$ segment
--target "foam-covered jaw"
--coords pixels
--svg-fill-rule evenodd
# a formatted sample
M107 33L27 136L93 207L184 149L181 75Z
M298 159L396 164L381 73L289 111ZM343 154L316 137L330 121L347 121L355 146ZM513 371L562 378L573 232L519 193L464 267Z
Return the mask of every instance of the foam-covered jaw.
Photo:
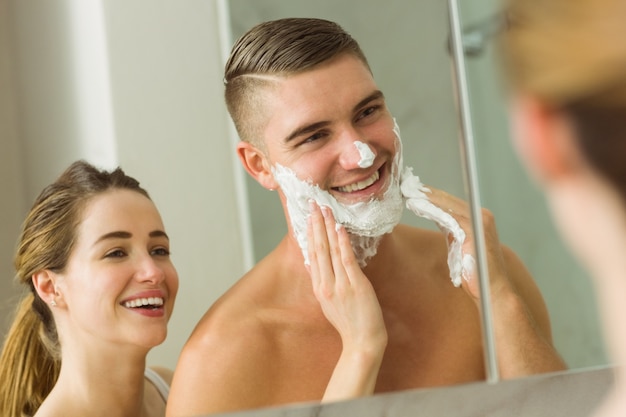
M416 215L432 221L453 238L448 248L448 263L451 280L455 286L461 285L461 278L469 279L473 272L475 262L473 256L462 254L462 248L465 238L465 233L451 215L430 202L427 194L431 191L412 172L412 168L403 166L402 145L399 128L394 118L394 133L396 137L396 154L393 161L388 187L382 198L348 205L339 203L332 195L311 182L299 179L293 171L279 164L275 165L272 170L275 179L280 186L287 201L287 207L293 231L303 254L306 265L308 262L307 220L310 214L309 201L313 200L320 206L325 206L331 209L337 222L343 225L349 233L356 259L361 267L365 267L368 260L376 254L378 246L383 235L392 231L399 222L403 211L403 203ZM370 157L367 148L356 145L361 153L360 164L367 165Z
M280 186L286 199L288 211L292 228L307 264L308 260L307 221L310 214L309 201L313 200L320 206L325 206L331 209L337 222L345 227L349 234L356 258L361 267L365 266L368 259L375 255L381 237L386 233L390 233L399 222L403 211L403 200L400 189L400 168L399 164L402 160L399 136L396 135L397 141L396 152L387 189L381 198L373 198L367 201L350 204L343 204L337 201L335 197L312 182L300 179L292 170L279 164L275 165L272 170L275 180ZM360 150L362 156L367 155L367 151Z
M392 231L399 221L403 210L403 202L399 187L399 182L396 178L391 182L382 199L372 199L368 201L348 205L340 203L330 193L307 181L300 180L292 170L277 164L273 169L274 176L282 190L287 202L287 207L293 231L301 249L306 263L308 262L307 220L310 214L309 201L313 200L320 206L325 206L331 209L337 222L345 227L350 236L357 260L362 267L366 265L366 260L375 254L379 238L383 235Z

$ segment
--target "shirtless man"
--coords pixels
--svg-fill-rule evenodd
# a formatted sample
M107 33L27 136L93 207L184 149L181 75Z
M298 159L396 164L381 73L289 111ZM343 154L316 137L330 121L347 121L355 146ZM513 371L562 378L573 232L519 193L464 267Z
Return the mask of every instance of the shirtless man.
M168 406L168 416L185 416L341 398L371 393L481 381L486 377L479 314L479 294L476 276L466 269L460 289L450 282L446 234L398 224L404 202L398 186L401 164L400 136L358 44L335 23L317 19L283 19L255 26L236 42L226 67L226 102L241 139L237 151L244 168L265 188L278 191L290 230L277 247L224 294L202 318L183 350L176 369ZM549 318L542 296L525 267L510 249L500 245L492 216L485 209L484 218L498 366L503 379L566 368L553 346ZM434 188L427 196L433 204L450 215L467 234L462 252L473 255L470 215L465 202ZM382 333L375 327L377 306L362 307L367 314L353 314L335 299L361 297L361 305L377 300L384 325ZM329 381L341 363L345 368L343 387L354 386L354 390L328 397ZM347 255L341 249L348 229L354 252ZM304 208L296 204L304 198L317 201ZM381 232L377 226L379 220L390 224ZM334 228L335 219L345 227ZM355 142L366 145L365 152Z

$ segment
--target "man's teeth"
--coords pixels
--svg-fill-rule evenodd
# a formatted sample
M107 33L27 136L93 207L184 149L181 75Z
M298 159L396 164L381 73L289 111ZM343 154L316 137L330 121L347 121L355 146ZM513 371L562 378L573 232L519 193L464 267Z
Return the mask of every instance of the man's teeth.
M379 174L377 170L372 176L365 180L356 183L341 187L338 187L338 190L342 192L349 192L358 191L367 188L379 179Z
M128 308L133 308L145 306L161 306L164 302L163 298L157 297L151 297L147 298L141 298L128 301L124 302L124 306Z

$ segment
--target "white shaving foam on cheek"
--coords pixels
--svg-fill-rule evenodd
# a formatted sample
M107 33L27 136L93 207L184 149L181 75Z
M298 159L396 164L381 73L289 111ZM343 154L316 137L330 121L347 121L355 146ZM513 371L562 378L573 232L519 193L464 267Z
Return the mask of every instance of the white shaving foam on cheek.
M357 165L362 168L366 168L371 167L374 161L375 156L370 147L365 143L359 141L355 141L354 143L360 155L360 159Z
M308 201L313 200L320 206L325 206L331 209L336 221L344 226L350 235L351 242L358 262L364 268L368 259L375 254L380 238L386 233L391 232L400 219L403 210L398 178L390 183L381 200L374 199L349 205L339 203L331 194L310 182L300 180L293 171L277 163L273 168L274 177L286 197L289 216L294 234L302 251L305 261L308 265L307 220L310 214Z
M303 254L306 264L308 264L307 220L309 216L309 200L313 200L320 206L330 207L338 224L344 225L349 234L356 258L362 268L367 260L376 254L380 238L386 233L390 233L399 222L403 211L402 202L416 215L435 222L447 235L452 236L452 242L448 244L448 264L452 283L458 287L463 279L470 280L475 270L475 260L470 254L463 254L462 247L465 240L465 233L456 220L448 213L433 204L426 195L431 191L422 184L419 178L412 173L412 167L403 167L400 132L394 118L394 131L397 141L397 148L391 171L391 180L381 200L376 199L351 205L342 205L329 193L308 181L301 181L292 170L277 164L272 168L273 174L287 200L287 207L293 231ZM361 142L354 142L361 155L360 166L370 164L369 159L373 154L369 146Z

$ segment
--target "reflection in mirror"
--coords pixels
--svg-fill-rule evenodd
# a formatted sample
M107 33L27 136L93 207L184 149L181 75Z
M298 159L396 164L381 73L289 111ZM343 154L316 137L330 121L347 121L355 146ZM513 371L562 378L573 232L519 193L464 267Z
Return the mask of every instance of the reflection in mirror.
M555 346L571 369L607 364L607 360L598 321L597 309L591 282L578 263L564 246L555 229L547 210L543 196L524 171L515 154L509 139L509 125L506 102L494 54L492 38L502 26L497 0L478 0L470 2L460 2L466 52L466 64L472 112L482 203L493 212L497 221L500 238L514 249L530 270L543 294L550 313Z
M357 11L350 7L344 10L334 2L318 2L314 4L296 2L231 0L229 4L234 39L259 22L290 16L311 16L327 18L338 22L360 41L369 60L376 78L387 98L390 109L397 119L402 131L405 144L404 155L406 164L415 168L415 172L428 184L468 199L461 190L462 180L455 109L450 68L450 58L445 47L448 31L446 5L439 2L422 2L418 5L407 2L406 8L392 10L379 4L363 2ZM263 258L279 241L286 232L282 211L277 198L260 187L257 183L249 179L251 213L257 260ZM376 16L377 25L386 28L384 37L379 30L372 30L370 16ZM411 216L406 216L405 222L425 226ZM416 16L424 21L416 24Z
M402 133L404 164L413 167L414 171L426 185L441 189L466 200L464 189L449 56L445 47L448 31L447 5L437 0L416 3L407 1L406 7L390 8L380 2L362 1L356 9L353 4L328 1L311 2L276 0L230 0L229 5L233 39L237 39L250 28L260 22L295 16L325 18L339 23L361 44L375 78ZM377 389L383 391L474 381L485 379L478 310L463 290L454 288L450 281L438 281L432 285L403 285L418 293L429 294L429 302L420 294L412 295L400 304L413 306L394 309L387 307L384 313L394 314L402 319L390 319L412 335L404 342L398 341L399 328L387 329L395 335L387 347L385 361ZM276 193L269 192L252 179L248 178L250 212L256 260L261 260L278 244L287 231L283 211ZM299 384L289 391L274 381L277 402L295 398L294 392L302 398L318 398L320 374L326 379L329 358L335 361L338 356L334 340L324 335L329 353L322 355L319 349L307 349L310 358L323 359L318 371L309 373L307 385ZM423 246L422 253L430 253L436 247L445 249L443 237L434 223L424 220L405 209L402 222L436 231ZM294 339L288 345L301 351L303 339L290 332L282 337ZM403 360L411 364L411 371L398 372ZM405 264L434 265L422 255L423 264L405 259ZM396 259L409 252L406 244L394 255ZM294 378L292 366L285 366L281 373ZM310 366L300 362L301 353L292 355L295 365ZM450 338L463 339L466 344L463 348ZM296 324L310 326L311 317ZM407 360L407 352L423 352L421 358L415 353ZM402 285L402 276L386 278L390 281L397 277L398 286ZM424 371L419 373L417 363L424 364ZM440 275L423 273L424 279ZM428 324L418 325L421 315ZM383 278L385 272L377 270L378 278ZM451 372L443 371L447 361ZM411 243L427 240L422 236ZM398 291L389 291L395 299ZM419 310L420 314L402 314ZM443 358L456 357L450 362ZM410 349L420 344L421 349ZM290 324L296 320L284 319Z
M445 2L434 0L416 2L403 0L401 7L390 7L378 1L364 0L356 9L352 3L340 3L330 0L312 2L279 0L228 0L233 40L255 24L263 21L292 16L317 17L337 21L358 40L367 57L378 84L386 96L387 103L402 132L405 165L414 167L414 172L427 184L444 190L465 199L463 177L457 131L456 116L450 71L450 58L445 48L448 33L447 8ZM276 245L286 232L284 216L277 196L260 187L256 181L247 177L253 232L255 259L260 260ZM435 225L406 212L402 222L418 226L435 229Z

